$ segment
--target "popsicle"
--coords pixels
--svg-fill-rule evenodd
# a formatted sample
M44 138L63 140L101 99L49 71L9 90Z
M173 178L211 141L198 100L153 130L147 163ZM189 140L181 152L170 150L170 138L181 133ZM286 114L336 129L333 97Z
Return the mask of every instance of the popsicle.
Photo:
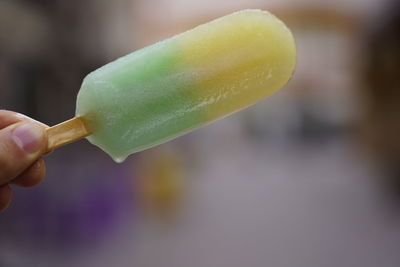
M127 55L96 70L85 77L77 98L76 117L67 122L49 129L49 149L53 148L86 136L89 141L106 152L117 162L122 162L128 155L157 145L182 135L249 106L278 90L286 84L294 72L296 60L296 51L294 39L289 29L277 18L268 12L260 10L243 10L220 18Z

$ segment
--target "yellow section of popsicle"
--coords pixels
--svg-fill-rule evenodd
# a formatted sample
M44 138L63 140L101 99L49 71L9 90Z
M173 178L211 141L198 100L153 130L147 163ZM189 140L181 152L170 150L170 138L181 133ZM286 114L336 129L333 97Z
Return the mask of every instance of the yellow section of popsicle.
M258 10L244 10L210 22L185 33L180 37L179 42L182 48L182 55L183 65L188 71L193 73L193 81L198 91L199 98L203 99L200 104L207 106L208 119L212 120L246 107L276 91L286 84L292 75L296 62L296 51L294 39L289 29L282 22L269 12Z

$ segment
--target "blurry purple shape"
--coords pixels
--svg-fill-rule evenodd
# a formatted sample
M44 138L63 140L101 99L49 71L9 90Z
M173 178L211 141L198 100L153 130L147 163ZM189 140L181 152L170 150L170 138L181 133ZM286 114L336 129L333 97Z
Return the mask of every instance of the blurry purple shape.
M67 194L58 188L47 188L43 186L30 189L17 189L13 204L7 213L1 214L0 227L0 236L12 239L14 243L18 243L39 249L63 249L75 250L80 249L86 245L93 245L100 242L109 234L116 229L121 222L128 214L132 214L132 206L133 200L131 186L131 173L127 171L126 165L106 164L98 164L96 168L84 170L77 179L76 190L80 193ZM70 161L69 164L60 164L57 171L61 174L63 179L76 174L73 170L81 166ZM79 182L79 180L93 181L89 186ZM52 190L59 190L59 194L54 195Z

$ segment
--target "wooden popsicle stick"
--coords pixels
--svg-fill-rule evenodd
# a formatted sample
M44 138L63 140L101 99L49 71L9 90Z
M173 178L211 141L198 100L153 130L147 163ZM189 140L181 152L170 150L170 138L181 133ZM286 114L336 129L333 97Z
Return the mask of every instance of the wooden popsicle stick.
M48 138L48 142L47 151L50 151L61 146L78 140L87 136L91 134L84 121L82 117L75 117L71 119L57 125L48 128L46 131Z

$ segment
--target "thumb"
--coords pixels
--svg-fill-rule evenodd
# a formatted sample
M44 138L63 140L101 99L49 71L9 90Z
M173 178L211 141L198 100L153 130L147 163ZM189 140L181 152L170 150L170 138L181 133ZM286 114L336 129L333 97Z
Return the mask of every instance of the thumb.
M0 131L0 185L7 183L11 180L16 177L32 164L45 152L47 144L47 140L44 127L37 122L25 120L7 127L1 130Z

